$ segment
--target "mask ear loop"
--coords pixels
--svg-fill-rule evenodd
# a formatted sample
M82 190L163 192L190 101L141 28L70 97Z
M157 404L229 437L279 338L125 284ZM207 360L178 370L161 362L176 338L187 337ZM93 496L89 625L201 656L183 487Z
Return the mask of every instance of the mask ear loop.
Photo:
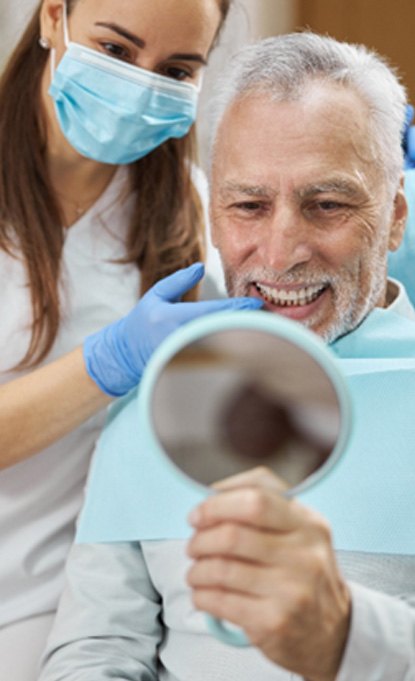
M198 81L196 85L195 83L196 90L199 95L202 89L205 75L205 69L201 69L200 75Z
M55 48L51 48L50 53L50 77L52 83L56 67L56 52Z
M64 43L66 48L68 48L70 41L68 28L67 13L67 5L66 0L63 0L62 5L62 15L63 33ZM56 68L56 49L52 47L50 54L50 60L51 82L53 79Z
M68 26L67 11L67 5L66 0L63 0L63 14L62 18L63 26L63 31L64 43L67 49L69 46L70 41L69 34Z

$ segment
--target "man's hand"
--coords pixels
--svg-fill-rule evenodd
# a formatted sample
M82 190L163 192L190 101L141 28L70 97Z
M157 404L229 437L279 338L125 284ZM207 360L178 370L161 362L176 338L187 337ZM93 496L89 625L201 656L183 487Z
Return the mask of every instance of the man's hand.
M204 501L189 517L195 531L188 547L188 553L194 562L188 574L188 583L192 590L194 604L197 608L241 627L252 643L272 661L312 681L335 681L347 639L351 613L351 600L348 588L339 573L332 545L329 527L323 518L313 511L281 495L281 484L269 470L259 468L230 479L216 486L220 492Z

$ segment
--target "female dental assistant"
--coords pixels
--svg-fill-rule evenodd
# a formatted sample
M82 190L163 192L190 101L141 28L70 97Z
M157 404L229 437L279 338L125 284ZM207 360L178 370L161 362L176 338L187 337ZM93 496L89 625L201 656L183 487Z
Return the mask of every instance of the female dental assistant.
M42 1L5 70L0 86L0 305L0 466L0 664L0 678L22 681L36 678L36 665L59 596L63 567L81 500L90 454L104 418L102 410L113 397L123 395L136 385L152 349L176 326L207 311L249 306L248 300L177 303L202 278L203 266L194 264L202 255L201 204L192 182L191 127L195 117L199 76L231 0L113 0Z

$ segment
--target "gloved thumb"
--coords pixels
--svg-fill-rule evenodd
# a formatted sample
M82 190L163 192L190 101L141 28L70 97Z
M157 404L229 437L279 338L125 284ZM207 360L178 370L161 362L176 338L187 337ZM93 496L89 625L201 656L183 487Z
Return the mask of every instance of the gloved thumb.
M164 301L175 302L180 299L183 295L200 281L204 274L204 267L203 263L197 262L186 268L177 271L156 283L152 289L152 293Z

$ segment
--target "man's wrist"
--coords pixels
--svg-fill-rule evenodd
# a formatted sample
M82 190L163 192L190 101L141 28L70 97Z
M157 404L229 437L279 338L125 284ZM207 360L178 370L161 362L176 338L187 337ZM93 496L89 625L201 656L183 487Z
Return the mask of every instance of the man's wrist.
M327 644L326 651L323 655L326 664L321 666L317 673L304 681L336 681L341 665L348 641L352 617L352 598L350 590L346 583L341 583L339 595L340 607L339 609L340 613L337 624L332 630Z

